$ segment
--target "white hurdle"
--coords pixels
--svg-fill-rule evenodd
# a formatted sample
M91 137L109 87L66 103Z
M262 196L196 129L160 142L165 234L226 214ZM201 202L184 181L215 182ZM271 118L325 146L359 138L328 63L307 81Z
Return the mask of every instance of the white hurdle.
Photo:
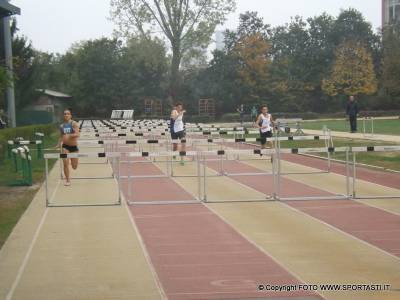
M120 172L120 153L70 153L66 154L60 153L44 153L45 165L45 193L46 207L65 207L88 206L110 206L121 205L121 195L120 178L119 180ZM61 204L57 204L57 201L53 201L49 196L49 183L48 185L49 177L49 159L60 159L60 163L62 166L62 159L69 158L107 158L111 162L111 166L113 171L112 177L84 177L70 178L73 179L90 179L94 180L107 179L116 179L117 183L118 197L116 201L112 202L105 202L81 203ZM62 180L62 176L61 178L58 180ZM62 174L62 168L61 171Z
M357 195L356 154L364 152L393 152L400 151L400 145L360 147L330 147L308 148L280 148L279 137L276 137L275 147L271 149L232 149L184 151L179 152L169 151L106 152L96 153L44 154L46 169L46 206L59 206L49 202L48 187L48 160L53 159L94 157L99 158L107 158L112 165L113 177L118 181L118 201L108 204L90 204L94 205L121 205L121 179L128 180L127 199L128 204L133 205L160 204L184 204L223 202L281 201L304 200L331 200L354 199L387 198L400 198L400 195L384 196ZM282 195L282 177L288 173L282 172L282 159L281 154L311 154L314 153L345 153L345 172L344 176L345 194L332 193L332 196L314 196L286 197ZM243 176L270 175L273 181L273 188L269 193L258 199L232 199L228 201L219 201L208 198L208 185L211 177L222 176L236 176L225 172L222 165L215 176L207 173L207 162L214 161L235 161L235 155L253 156L261 154L265 156L272 156L273 160L271 173L244 174L236 174ZM171 201L151 201L133 200L135 192L132 188L133 180L140 178L159 178L162 177L172 178L177 177L192 177L196 179L197 193L194 199ZM131 173L136 163L154 163L153 158L161 158L166 164L166 169L159 175L135 175ZM194 175L178 175L173 172L173 157L191 157L196 166ZM129 163L128 174L121 176L120 172L121 164L121 158L127 159L126 163ZM73 206L87 206L87 204L74 204ZM353 155L353 159L350 163L350 155ZM144 158L135 162L135 158Z
M363 134L365 137L369 136L374 137L374 117L363 117ZM368 127L368 122L370 126Z

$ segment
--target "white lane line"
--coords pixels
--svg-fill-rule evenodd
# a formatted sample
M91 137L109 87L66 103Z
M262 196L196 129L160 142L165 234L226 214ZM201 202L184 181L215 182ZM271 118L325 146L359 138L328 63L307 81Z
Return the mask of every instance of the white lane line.
M149 254L145 245L142 237L139 231L136 223L126 203L123 193L123 191L121 191L121 198L122 204L125 208L127 214L133 229L137 237L144 256L146 260L156 285L161 298L162 299L168 299L162 285L154 266L152 262ZM117 182L117 187L120 188L116 178L113 179Z
M295 278L295 279L301 283L308 283L307 281L302 279L299 275L292 271L265 249L259 245L254 241L247 236L237 228L229 221L210 206L211 205L204 204L204 206L215 214L215 216L225 223L230 227L240 236L245 240L248 242L261 252L265 254L266 256L270 258L279 266L290 275ZM325 298L321 292L319 291L315 291L315 293L323 298Z
M7 295L5 299L7 300L11 300L14 294L15 290L19 283L25 270L27 264L29 260L34 246L40 233L42 227L44 223L48 213L49 209L47 206L40 220L40 222L36 230L27 252L19 269L17 273L17 275L12 285L10 290ZM51 200L53 200L60 184L60 180L59 180L53 193L51 197Z
M281 203L286 206L292 210L297 212L303 215L313 219L327 226L335 231L339 232L345 235L346 236L356 240L383 253L392 257L396 259L396 260L400 260L400 257L399 257L394 254L393 254L370 243L342 230L332 225L305 212L297 208L291 206L283 201L279 203Z
M302 283L306 283L306 281L304 280L298 275L291 271L284 265L273 256L264 249L249 238L225 218L221 215L209 205L207 204L209 203L200 202L200 204L204 206L207 209L214 215L231 228L240 236L245 240L255 247L258 250L270 258L285 271L290 275ZM182 188L187 192L191 194L191 192L186 189L183 185L178 182L173 177L173 181L174 181ZM323 298L324 298L322 294L318 291L315 293ZM206 168L214 172L216 172L215 170L206 166ZM252 188L245 185L248 188L258 192L260 192ZM158 168L162 171L158 166L156 167ZM235 184L234 180L232 180Z
M337 195L337 191L330 190L326 186L322 187L319 185L314 185L311 183L306 183L301 180L294 178L290 175L283 175L287 179L310 187L316 189ZM362 199L354 199L352 200L367 207L375 208L376 209L381 210L388 213L399 216L400 213L391 210L377 205L369 202ZM313 167L306 166L298 163L294 163L289 161L285 161L286 163L310 169L310 171L316 171L320 170ZM357 179L357 181L363 184L368 185L375 185L381 188L389 188L382 185L378 184L368 181ZM339 179L340 178L344 180L345 176L339 173L331 172L330 171L329 176L334 176ZM261 168L257 166L257 167L250 163L243 161L239 162L244 164L262 171L265 171L265 169ZM369 200L386 200L377 195L375 199L366 199ZM295 173L291 175L296 175ZM345 207L350 207L349 205ZM391 189L393 188L388 187ZM384 196L386 195L381 195Z
M342 233L349 237L350 237L378 250L398 260L400 259L400 257L397 256L368 242L357 237L356 236L346 232L332 225L305 212L298 208L293 207L284 201L279 202L285 205L293 210L298 212L315 220L329 227L334 230ZM387 212L394 214L391 212L387 211L384 209L377 207L373 207ZM365 204L362 202L360 202L360 204ZM319 188L323 191L324 189ZM370 205L366 205L367 207Z

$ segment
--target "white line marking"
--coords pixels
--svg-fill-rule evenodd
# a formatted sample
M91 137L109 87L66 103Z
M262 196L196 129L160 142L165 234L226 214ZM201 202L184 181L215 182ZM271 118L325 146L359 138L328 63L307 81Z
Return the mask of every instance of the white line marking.
M153 277L160 295L161 299L168 299L166 295L161 282L156 271L152 262L149 254L145 245L142 237L139 231L136 223L127 205L122 190L121 193L121 200L122 204L125 208L127 214L133 229L137 237L143 253ZM117 184L117 187L120 188L116 178L114 178Z
M283 268L287 273L291 275L300 282L305 283L306 283L306 281L302 279L301 278L301 277L292 272L281 263L264 249L251 240L242 233L223 217L220 215L206 203L202 202L200 202L205 208L209 210L218 218L225 223L230 227L243 238L247 241L257 249L272 259L275 263ZM184 186L177 182L183 189L191 194L191 192L187 190ZM322 294L317 291L315 292L323 298L324 298ZM212 170L210 171L216 172L215 170L211 169L207 166L206 167L206 168ZM247 187L251 189L253 188L246 186ZM173 181L175 181L176 182L174 178Z
M291 271L277 259L269 253L263 248L250 239L243 233L225 218L219 214L212 208L209 205L203 204L205 207L211 211L219 218L229 226L243 238L264 254L272 259L275 263L281 267L290 275L291 275L300 282L303 283L308 283L307 281L303 280L300 276L295 273ZM320 291L314 291L323 298L325 298L322 293L318 292Z
M49 209L47 206L40 220L40 222L36 230L32 240L30 244L26 254L20 267L17 273L17 275L12 285L10 290L7 295L5 299L7 300L11 300L14 294L15 290L19 283L25 270L27 264L29 260L34 246L40 233L42 227L44 223L48 213ZM51 201L54 198L60 184L60 180L59 180L53 193L51 197Z
M297 175L295 174L288 175L282 175L287 179L294 181L307 186L334 194L338 193L326 187L317 186L310 183L306 183L301 180L294 178L290 175ZM394 211L390 211L389 209L377 206L362 199L354 199L352 200L365 206L381 210L391 214L399 216L400 213ZM395 189L393 188L384 186L373 182L360 179L356 179L359 184L370 185L375 185L381 188L386 188ZM313 170L317 171L321 169L319 169L298 163L291 162L283 159L282 160L289 164L295 165L300 167L304 167ZM264 169L254 166L254 165L244 161L239 161L244 164L262 171L266 171ZM333 172L327 174L331 176L335 176L339 178L341 177L345 178L345 175L339 173ZM376 199L368 199L371 200L385 200L378 195L377 194ZM381 195L384 196L386 195Z
M362 199L354 199L354 201L355 201L366 206L370 206L369 207L378 209L397 216L400 216L400 213L395 211L392 211L387 208L385 208L377 206L374 204ZM377 198L375 199L369 199L367 200L377 201L382 200L386 200L381 198Z
M328 226L333 229L342 233L359 241L380 251L393 257L398 260L400 260L400 257L397 256L368 242L361 239L336 227L309 214L291 206L283 201L279 202L289 207L293 210L297 211L318 221ZM396 213L394 213L381 208L366 204L363 203L365 202L357 201L358 203L363 204L367 206L382 210L383 211L394 214L395 215L399 215ZM341 176L343 175L334 173L334 175ZM299 182L303 184L305 183L301 182ZM319 189L324 190L324 189L319 188Z
M339 232L351 238L359 241L364 244L373 248L396 259L396 260L400 260L400 257L388 252L387 251L376 246L353 235L342 230L326 222L308 214L296 208L295 208L284 202L279 202L286 206L290 208L290 209L302 214L315 220L329 227L334 230Z

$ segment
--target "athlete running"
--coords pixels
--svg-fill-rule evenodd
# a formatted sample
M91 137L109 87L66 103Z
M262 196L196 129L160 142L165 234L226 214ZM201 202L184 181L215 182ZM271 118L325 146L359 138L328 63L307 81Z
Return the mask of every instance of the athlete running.
M178 143L174 143L180 141L181 143L179 149L179 151L186 151L186 146L185 142L181 142L185 139L185 131L183 119L184 113L186 112L183 108L183 104L179 102L177 103L176 103L172 111L171 112L170 121L171 139L173 140L173 151L178 151ZM181 165L184 165L184 161L182 156L181 159Z
M267 141L267 139L271 139L273 134L272 135L273 129L273 123L272 115L268 113L268 109L267 105L262 105L261 108L261 112L257 119L255 124L256 124L260 131L261 149L266 149L267 147L267 142L270 149L271 147L272 149L272 144L271 140Z
M57 146L58 149L61 145L62 153L66 154L71 153L75 153L79 151L78 146L77 148L78 143L78 139L80 135L79 126L77 122L72 120L72 115L70 109L66 109L64 112L64 122L60 126L60 137ZM65 177L64 185L69 187L71 183L70 181L70 177L69 162L71 162L72 169L76 170L78 166L78 158L63 158L63 169Z

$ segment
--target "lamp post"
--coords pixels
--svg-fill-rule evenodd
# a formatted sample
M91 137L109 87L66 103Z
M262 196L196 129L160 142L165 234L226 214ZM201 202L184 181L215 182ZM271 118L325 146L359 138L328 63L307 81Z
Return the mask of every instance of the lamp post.
M16 14L20 14L20 9L8 3L10 1L2 0L0 2L0 14L3 19L4 35L4 45L5 55L6 69L7 75L10 80L9 84L6 91L7 98L8 112L8 120L10 127L16 127L16 122L15 99L13 77L13 64L12 45L12 41L10 25L10 17Z

